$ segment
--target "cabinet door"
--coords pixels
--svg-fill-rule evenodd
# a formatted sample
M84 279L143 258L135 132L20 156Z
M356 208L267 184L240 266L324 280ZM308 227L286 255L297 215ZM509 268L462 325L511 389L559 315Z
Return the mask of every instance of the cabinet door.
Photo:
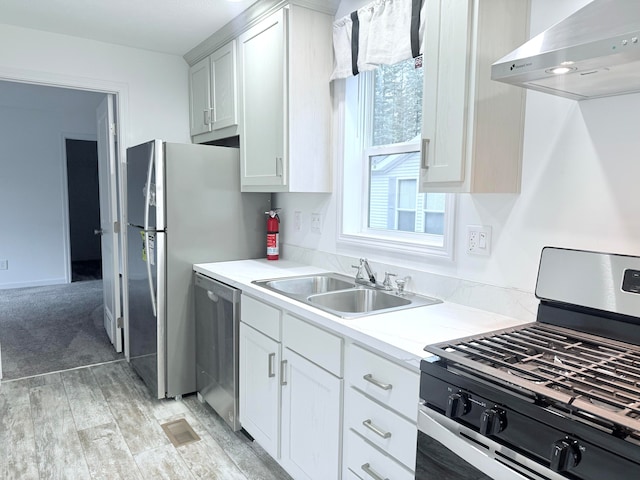
M241 112L241 186L277 186L286 184L285 131L285 48L285 9L281 9L242 34L238 39L239 51L240 96Z
M189 70L190 113L190 135L197 135L211 131L210 113L211 101L210 89L211 79L210 58L208 57L193 65Z
M342 390L342 380L334 376L300 356L285 348L283 354L284 367L282 380L282 465L294 478L320 480L339 478L340 473L341 429L340 417Z
M279 437L280 411L279 407L280 399L279 390L280 344L245 324L241 322L240 326L239 369L240 423L273 458L279 458Z
M467 112L466 108L469 55L464 52L468 52L470 7L468 0L450 1L437 0L429 2L427 7L424 52L424 76L421 187L424 192L426 186L446 182L463 182L465 173L466 132Z
M236 67L236 41L234 40L218 50L211 55L211 77L212 81L211 90L212 99L211 126L212 130L216 130L237 124L237 91L236 86L237 82Z

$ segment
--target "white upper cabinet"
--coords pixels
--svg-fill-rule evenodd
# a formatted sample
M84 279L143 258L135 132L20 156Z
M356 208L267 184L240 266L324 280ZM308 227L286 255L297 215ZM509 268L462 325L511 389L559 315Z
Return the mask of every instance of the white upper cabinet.
M189 69L190 117L190 133L193 136L208 132L211 130L210 114L211 102L210 86L211 82L210 57L203 59Z
M278 10L241 34L238 40L241 170L242 191L285 192L331 192L331 103L329 79L332 68L332 15L291 4Z
M212 80L211 87L212 103L211 122L212 130L218 130L232 126L237 125L237 80L236 41L234 40L212 54L210 58L211 62L211 76Z
M236 40L233 40L191 67L189 71L190 107L190 132L195 143L200 143L230 136L237 135L237 79Z
M423 192L514 193L520 192L525 96L526 90L491 80L491 64L526 41L528 37L529 0L431 0L427 3L424 54L424 74L421 188Z

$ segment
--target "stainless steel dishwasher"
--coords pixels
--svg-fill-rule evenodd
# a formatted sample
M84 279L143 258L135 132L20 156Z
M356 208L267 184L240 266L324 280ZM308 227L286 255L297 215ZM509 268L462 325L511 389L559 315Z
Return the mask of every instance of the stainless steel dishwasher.
M195 290L196 346L196 387L200 400L206 401L235 432L241 428L238 417L239 393L238 388L239 308L241 291L230 286L212 279L196 272L194 278Z

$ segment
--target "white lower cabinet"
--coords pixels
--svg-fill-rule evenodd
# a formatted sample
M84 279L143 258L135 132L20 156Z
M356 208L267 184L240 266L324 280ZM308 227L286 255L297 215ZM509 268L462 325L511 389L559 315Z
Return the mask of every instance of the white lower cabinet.
M343 339L266 303L243 295L241 307L239 375L240 379L240 421L244 429L296 480L324 480L341 478L343 380L342 373Z
M417 419L419 388L419 371L397 363L340 335L328 331L268 303L243 294L241 302L240 346L240 421L244 429L296 480L405 480L414 479L417 437Z
M242 322L240 326L239 365L239 393L240 399L239 412L241 424L270 455L275 458L279 458L280 398L280 385L277 371L280 365L280 343Z
M283 354L284 369L282 382L282 465L294 478L319 480L336 479L340 477L340 457L341 417L342 379L338 378L285 347Z
M417 441L417 418L419 391L419 373L399 365L371 351L354 344L349 344L346 350L345 361L345 412L343 429L345 441L345 454L343 464L343 478L347 478L352 473L365 480L395 479L414 479Z
M366 480L414 480L414 472L403 466L372 446L365 440L352 431L348 431L345 435L346 449L346 454L343 478L355 478L350 474L354 474L359 478Z

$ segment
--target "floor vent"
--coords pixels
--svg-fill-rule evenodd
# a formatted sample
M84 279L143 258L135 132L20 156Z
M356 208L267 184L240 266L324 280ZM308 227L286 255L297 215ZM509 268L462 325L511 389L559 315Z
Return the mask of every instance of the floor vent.
M195 432L185 419L175 420L161 425L162 429L175 447L179 447L191 443L199 441L200 437Z

